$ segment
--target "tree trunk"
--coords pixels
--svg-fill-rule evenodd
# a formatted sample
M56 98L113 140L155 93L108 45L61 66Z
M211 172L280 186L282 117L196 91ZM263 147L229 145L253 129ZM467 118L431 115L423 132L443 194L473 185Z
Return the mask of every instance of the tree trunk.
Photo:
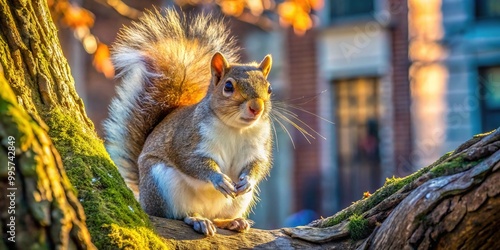
M316 221L305 227L289 228L268 231L255 229L243 234L219 230L220 234L207 238L197 234L182 222L156 218L148 218L125 185L85 113L83 103L74 90L74 85L66 60L63 56L45 1L0 0L0 62L10 87L1 80L0 107L0 143L3 149L0 158L0 187L3 195L0 199L0 216L3 233L0 249L15 247L19 249L34 248L92 248L85 225L85 217L81 210L80 202L87 217L86 221L93 243L100 249L128 248L145 249L177 248L188 249L201 247L216 248L223 246L227 248L304 248L321 249L326 248L351 249L356 248L391 249L414 248L495 248L494 239L499 237L500 215L499 187L500 131L475 137L451 153L444 156L434 164L402 179L389 179L383 187L371 196L356 203L331 217ZM10 207L11 192L15 192L15 219L11 220ZM9 241L11 221L15 222L16 243ZM71 185L66 181L65 171L79 198L74 197ZM9 169L15 173L12 186L9 182ZM19 105L31 115L31 118L18 109ZM49 127L50 140L43 131ZM15 146L15 157L9 154ZM152 231L153 226L157 229L158 235Z
M76 198L63 168L61 159L45 130L38 124L23 110L18 107L17 102L13 93L2 74L0 74L0 97L0 128L1 153L0 158L1 165L0 174L0 189L4 195L0 196L0 221L3 233L3 239L0 243L0 249L34 249L42 246L61 249L94 249L85 222L85 215L82 207Z
M101 140L96 134L92 123L85 113L83 102L76 93L68 64L63 55L57 36L57 31L52 20L45 0L0 0L0 63L6 79L16 96L11 96L39 124L47 124L50 137L60 155L68 177L78 194L78 200L67 197L68 201L74 202L75 212L80 201L87 216L86 222L94 243L100 249L114 249L123 245L137 243L155 248L164 246L153 231L149 219L126 186L108 155ZM41 207L25 211L41 222L40 226L47 227L53 216L60 216L65 219L74 218L66 212L72 211L67 202L57 203L62 209L53 211L61 214L57 215L44 208L46 201L55 202L59 200L44 196L49 192L55 192L58 185L65 187L64 178L49 178L49 184L37 165L37 172L31 172L35 177L28 182L20 181L15 184L24 187L22 196L18 196L20 200L34 196ZM30 149L44 161L49 153L37 151L37 147L50 149L50 141L42 141L46 144L27 144L15 157L21 157L23 153ZM30 127L17 126L12 123L7 127L13 134L3 134L1 143L5 146L9 135L29 133L24 129L35 129L38 135L42 132L34 126ZM27 224L23 229L23 242L38 242L39 235L30 233L36 231L35 224ZM5 174L7 151L2 151L0 172ZM47 241L36 246L51 248L57 246ZM11 98L3 96L9 88L2 86L2 98ZM21 171L26 163L21 162L16 171ZM19 243L19 249L27 249L23 243ZM0 212L4 217L7 210L3 209ZM17 137L15 141L23 141L22 137ZM52 164L46 164L47 172ZM21 203L15 209L22 208ZM84 217L77 217L83 222ZM0 132L5 131L0 126Z

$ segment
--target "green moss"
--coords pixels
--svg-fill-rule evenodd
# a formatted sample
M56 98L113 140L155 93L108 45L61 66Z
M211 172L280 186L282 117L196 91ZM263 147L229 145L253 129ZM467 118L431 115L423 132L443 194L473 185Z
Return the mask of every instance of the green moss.
M121 242L127 235L119 235L123 233L139 237L133 242L154 241L161 241L153 232L148 216L142 210L131 192L126 186L117 169L108 155L103 144L94 131L88 131L86 126L81 122L76 121L76 117L65 113L61 110L55 109L44 119L50 128L49 134L61 156L68 176L73 186L78 192L78 197L84 208L87 219L87 225L92 237L92 240L98 249L119 247L113 243ZM127 230L109 230L109 225L115 225L110 228L127 228ZM137 228L136 234L131 232ZM148 239L141 239L147 235ZM145 233L147 228L149 233Z
M365 199L358 201L354 203L349 207L339 212L333 216L328 218L323 222L322 227L329 227L338 224L351 216L355 214L361 214L377 205L382 201L402 188L409 183L421 176L429 170L428 167L420 170L404 178L391 178L387 180L383 187L379 189L369 197Z
M349 217L349 222L347 226L350 234L351 239L356 240L362 239L369 235L371 231L369 224L367 219L363 218L363 216L356 214L353 215Z
M473 166L478 165L476 164L480 161L472 161L468 162L463 156L458 156L449 161L447 161L433 168L430 172L436 177L441 176L450 175L464 171L471 168Z
M398 177L393 176L390 178L386 178L386 180L384 184L384 186L387 186L398 182L401 181L402 178L398 178Z
M110 231L109 236L111 237L113 245L121 249L172 249L172 246L168 247L163 241L158 238L154 232L147 228L143 227L131 229L126 227L119 226L115 224L111 224L111 225L107 227ZM100 249L105 249L109 247L106 247L105 247ZM114 249L112 246L108 249Z
M480 134L474 135L473 138L482 138L493 133L495 130L494 130Z

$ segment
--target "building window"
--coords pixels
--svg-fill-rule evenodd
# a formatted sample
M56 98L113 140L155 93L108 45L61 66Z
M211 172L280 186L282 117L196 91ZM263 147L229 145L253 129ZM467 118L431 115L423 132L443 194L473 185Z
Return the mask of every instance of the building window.
M378 113L379 107L379 102L377 93L378 85L377 79L373 78L357 78L334 82L335 113L337 145L338 151L339 180L342 191L340 197L341 207L349 206L353 201L359 200L364 191L374 192L380 185L380 173L379 140L378 131L379 117Z
M500 126L500 66L493 67L486 67L480 69L480 79L479 83L481 94L481 110L482 128L483 132L490 131Z
M500 18L500 1L496 0L476 0L475 3L476 17L479 19L483 19Z
M374 0L357 1L349 0L330 0L330 15L332 20L340 18L355 16L368 15L374 13Z

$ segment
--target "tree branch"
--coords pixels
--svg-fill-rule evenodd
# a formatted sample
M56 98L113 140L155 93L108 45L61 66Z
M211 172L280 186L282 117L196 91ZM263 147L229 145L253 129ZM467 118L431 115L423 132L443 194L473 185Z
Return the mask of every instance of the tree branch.
M216 245L232 249L243 248L278 249L302 248L313 249L360 249L449 248L456 249L462 247L469 249L494 248L497 243L493 239L500 237L500 212L500 189L498 185L500 181L500 128L490 133L477 136L466 142L451 153L447 154L430 166L402 179L389 179L387 183L370 197L355 203L334 216L316 221L307 226L272 230L251 229L247 232L241 234L219 229L215 237L205 237L196 233L182 222L153 217L151 219L159 234L167 244L175 248L188 249L196 247L209 248Z

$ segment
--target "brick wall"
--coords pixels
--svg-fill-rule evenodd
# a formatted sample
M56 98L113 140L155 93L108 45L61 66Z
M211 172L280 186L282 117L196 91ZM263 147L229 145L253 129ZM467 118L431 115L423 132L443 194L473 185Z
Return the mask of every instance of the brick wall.
M317 86L318 76L316 55L317 31L313 30L308 32L302 36L295 35L292 30L288 30L286 39L287 43L286 48L290 103L294 104L305 103L300 106L310 112L317 114L318 99L304 103L309 98L314 96L318 93ZM294 211L299 211L303 209L312 209L319 212L320 208L321 192L320 186L321 182L320 173L320 142L317 140L312 140L310 145L301 133L292 127L290 130L295 143L294 158L294 186L295 202ZM297 113L304 122L317 131L319 131L317 118L299 111L291 110ZM294 99L304 97L305 99L294 100Z
M394 25L391 31L391 48L392 56L391 60L392 68L392 80L393 84L392 88L393 108L394 119L393 121L394 137L394 153L395 175L402 176L412 173L413 171L409 158L412 150L412 141L411 118L410 107L411 103L410 96L410 87L408 73L409 69L408 48L408 10L407 1L393 0L389 0L389 6L392 19Z

